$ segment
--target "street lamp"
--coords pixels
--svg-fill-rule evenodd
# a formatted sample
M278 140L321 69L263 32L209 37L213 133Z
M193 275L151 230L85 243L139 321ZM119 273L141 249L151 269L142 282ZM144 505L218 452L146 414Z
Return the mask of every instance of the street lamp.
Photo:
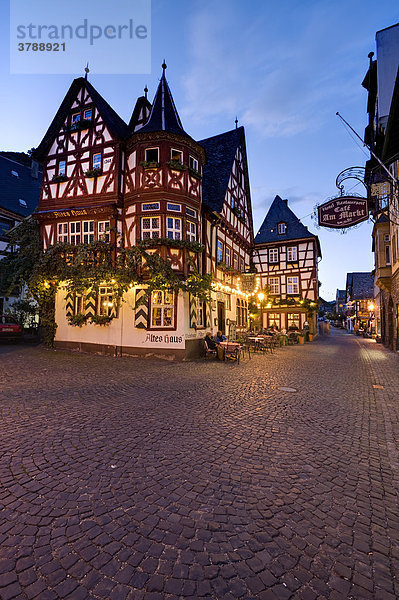
M260 329L263 330L263 303L265 296L263 292L259 292L257 295L257 297L260 303Z

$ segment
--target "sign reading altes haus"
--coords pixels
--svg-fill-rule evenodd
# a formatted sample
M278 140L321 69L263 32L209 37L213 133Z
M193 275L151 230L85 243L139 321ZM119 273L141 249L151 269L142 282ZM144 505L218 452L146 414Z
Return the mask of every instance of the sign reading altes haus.
M318 207L318 221L320 226L332 228L345 228L353 226L363 221L367 220L369 213L367 199L354 196L342 196L333 199L323 204Z

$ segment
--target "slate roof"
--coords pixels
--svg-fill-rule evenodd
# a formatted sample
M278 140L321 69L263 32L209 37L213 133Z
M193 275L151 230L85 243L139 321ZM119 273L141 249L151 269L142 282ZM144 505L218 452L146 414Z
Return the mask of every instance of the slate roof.
M138 125L141 111L145 108L151 111L151 104L145 96L141 96L137 99L129 124L129 128L130 132L134 132L135 127Z
M339 299L346 299L346 296L347 292L348 291L344 290L337 289L336 298Z
M38 178L33 178L31 174L31 168L25 165L10 159L5 156L6 153L0 153L0 207L22 217L28 216L34 212L38 205L39 199L41 180L41 173L40 170ZM20 199L25 200L27 207L23 206L19 201ZM30 160L29 155L25 155L24 161ZM18 176L12 175L13 170Z
M217 212L221 212L224 204L227 188L236 152L244 134L244 128L240 127L229 131L197 142L205 149L206 155L206 162L203 168L203 203L210 209Z
M347 274L347 289L351 300L359 300L373 298L374 294L374 284L372 274L369 272L353 272Z
M184 130L179 116L168 84L165 75L165 67L156 93L154 99L149 117L145 125L140 129L140 133L151 132L166 131L185 136L190 137Z
M316 238L319 254L321 256L320 246L318 237L310 232L307 227L302 224L298 218L288 206L287 200L283 200L277 194L255 238L255 244L262 244L274 242L283 242L296 239L309 238ZM286 223L286 233L279 235L277 227L279 223Z
M100 114L112 134L119 139L126 139L129 135L129 127L119 116L91 84L89 81L82 77L74 79L43 139L37 148L34 153L34 157L40 162L44 159L55 138L63 126L66 116L70 110L72 104L81 88L85 87L90 95Z

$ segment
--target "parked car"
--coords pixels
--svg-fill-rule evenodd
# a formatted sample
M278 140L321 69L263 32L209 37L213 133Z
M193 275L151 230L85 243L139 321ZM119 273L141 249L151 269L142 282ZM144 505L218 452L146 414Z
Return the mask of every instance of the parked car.
M0 341L7 340L18 340L22 338L22 329L15 319L9 315L0 315Z

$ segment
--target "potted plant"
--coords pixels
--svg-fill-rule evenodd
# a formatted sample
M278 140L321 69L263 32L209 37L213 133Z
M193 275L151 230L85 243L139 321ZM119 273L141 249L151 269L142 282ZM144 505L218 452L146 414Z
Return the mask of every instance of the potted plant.
M102 175L102 169L100 168L92 168L94 169L90 169L85 172L85 177L90 178L94 177L98 177Z
M173 159L165 163L173 170L183 171L187 170L187 166L180 161L176 159Z
M85 314L81 313L76 313L78 314L68 316L68 321L71 326L75 326L80 327L87 323L87 317Z
M91 315L91 323L95 324L96 325L107 325L111 322L113 317L108 315Z
M69 179L68 178L65 174L60 174L58 175L54 175L52 178L52 182L54 183L58 183L65 182Z
M202 176L200 172L195 169L191 167L189 167L189 172L191 176L197 179L202 179Z
M156 161L141 161L140 164L143 168L144 169L149 169L158 168L160 167L160 163Z

